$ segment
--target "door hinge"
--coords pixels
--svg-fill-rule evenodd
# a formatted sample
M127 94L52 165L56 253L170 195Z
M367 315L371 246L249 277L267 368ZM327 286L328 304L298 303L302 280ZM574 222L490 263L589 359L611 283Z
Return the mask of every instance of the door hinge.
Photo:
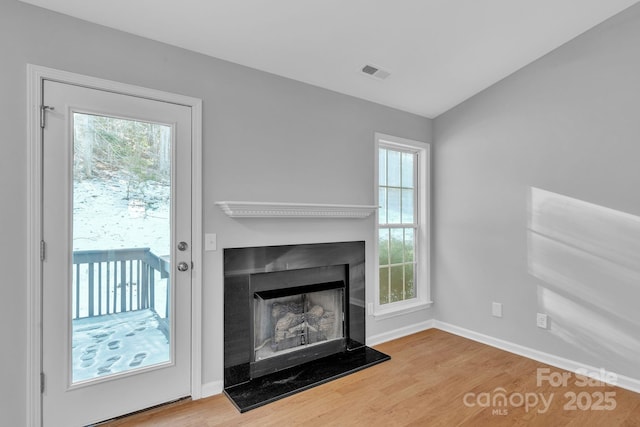
M51 106L41 105L40 108L40 126L43 130L44 129L46 124L45 121L45 116L46 110L50 110L53 111L54 109L55 108Z
M40 381L41 393L44 393L45 387L45 374L42 372L41 371L40 377Z
M43 261L45 260L45 256L46 244L44 240L41 240L40 245L40 255L41 261Z

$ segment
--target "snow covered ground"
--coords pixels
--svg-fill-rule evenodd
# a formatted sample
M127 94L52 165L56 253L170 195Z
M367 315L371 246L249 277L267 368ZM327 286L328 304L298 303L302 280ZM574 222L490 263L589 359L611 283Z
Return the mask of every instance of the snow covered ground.
M127 199L127 183L125 179L115 176L110 179L100 178L76 180L74 186L73 217L73 250L106 249L150 247L153 253L160 256L170 254L170 222L169 187L155 183L146 185L144 192L145 200L138 194Z

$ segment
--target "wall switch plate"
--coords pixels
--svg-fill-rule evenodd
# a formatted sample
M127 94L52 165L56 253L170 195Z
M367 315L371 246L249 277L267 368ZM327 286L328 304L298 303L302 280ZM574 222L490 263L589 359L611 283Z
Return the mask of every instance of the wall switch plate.
M502 317L503 313L503 310L502 303L493 302L492 305L492 315L495 317Z
M217 249L217 235L214 233L206 233L205 236L205 251L216 251Z
M539 313L537 313L537 319L536 321L539 328L547 329L548 325L548 319L547 314Z

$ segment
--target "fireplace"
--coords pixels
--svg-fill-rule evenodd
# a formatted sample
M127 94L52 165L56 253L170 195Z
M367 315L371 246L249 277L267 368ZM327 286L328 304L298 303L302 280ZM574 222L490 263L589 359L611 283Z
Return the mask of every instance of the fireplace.
M343 321L345 288L344 276L344 266L336 266L334 277L341 280L291 287L280 287L290 276L312 277L319 269L305 269L273 273L263 273L255 275L256 287L253 296L253 334L254 338L251 371L253 377L298 364L296 360L302 356L303 352L310 352L314 355L331 354L344 347L344 328ZM260 290L265 282L269 285L266 290Z
M224 249L224 391L239 410L243 412L297 392L387 360L388 356L365 346L365 253L364 241Z

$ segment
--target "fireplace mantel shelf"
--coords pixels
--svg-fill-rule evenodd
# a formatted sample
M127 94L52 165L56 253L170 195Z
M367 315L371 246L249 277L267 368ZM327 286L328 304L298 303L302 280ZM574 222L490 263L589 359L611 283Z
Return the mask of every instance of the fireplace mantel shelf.
M214 202L224 213L230 217L239 218L273 218L277 217L286 218L348 218L361 219L370 216L377 208L376 206L364 205L322 204L298 203L270 202L223 201Z

